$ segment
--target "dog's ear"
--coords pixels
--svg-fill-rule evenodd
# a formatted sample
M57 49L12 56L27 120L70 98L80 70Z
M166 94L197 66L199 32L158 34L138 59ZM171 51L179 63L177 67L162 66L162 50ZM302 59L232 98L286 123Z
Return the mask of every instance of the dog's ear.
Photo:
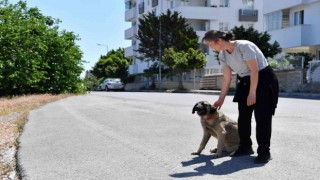
M192 114L194 114L196 110L196 108L198 105L198 103L196 103L193 108L192 110Z
M213 106L211 104L210 110L210 114L212 114L218 110Z

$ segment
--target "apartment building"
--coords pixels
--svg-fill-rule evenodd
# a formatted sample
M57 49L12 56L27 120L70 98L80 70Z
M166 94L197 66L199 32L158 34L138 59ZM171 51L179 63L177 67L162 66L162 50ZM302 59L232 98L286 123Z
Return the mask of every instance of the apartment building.
M311 53L315 55L317 59L320 59L320 0L264 0L263 8L264 20L264 30L268 32L271 36L271 41L278 41L280 45L284 52L307 52Z
M125 39L130 40L132 43L130 47L125 48L125 56L132 59L132 64L129 69L129 73L132 74L142 73L144 69L150 68L152 62L141 61L135 58L137 52L135 51L140 43L134 38L138 31L139 18L145 13L153 11L158 15L168 10L180 12L183 17L187 19L188 23L193 27L199 37L199 44L207 30L217 29L226 31L230 30L235 26L253 27L259 31L263 31L263 15L262 11L263 0L125 0L125 21L130 22L132 25L129 29L125 30ZM215 58L214 52L207 48L206 50L208 62L205 67L219 66Z
M278 41L283 52L290 53L306 52L314 55L316 60L309 62L309 68L307 72L307 78L308 82L320 82L320 13L320 0L264 0L264 5L263 9L264 17L264 30L268 32L271 36L272 41ZM278 4L275 7L274 4Z

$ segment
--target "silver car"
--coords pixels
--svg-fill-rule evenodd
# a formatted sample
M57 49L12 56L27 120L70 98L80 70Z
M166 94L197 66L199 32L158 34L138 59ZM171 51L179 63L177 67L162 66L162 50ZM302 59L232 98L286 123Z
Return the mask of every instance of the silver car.
M103 83L100 84L100 90L106 90L104 91L115 90L124 90L124 84L122 82L120 78L108 78L104 80Z

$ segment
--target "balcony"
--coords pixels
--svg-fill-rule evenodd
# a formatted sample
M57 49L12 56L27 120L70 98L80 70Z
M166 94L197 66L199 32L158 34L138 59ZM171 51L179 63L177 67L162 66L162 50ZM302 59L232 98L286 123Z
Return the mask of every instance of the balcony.
M125 31L125 38L126 40L130 40L130 39L134 38L135 33L136 31L135 32L135 27L132 27L126 30Z
M278 11L283 9L287 9L298 6L315 2L318 0L291 0L287 1L283 0L267 0L268 3L264 3L263 12L265 14L267 14L271 12Z
M227 8L215 8L209 7L191 6L179 6L174 9L175 10L181 13L181 15L187 19L209 20L215 20L219 19L221 15L226 14L230 14L230 10Z
M298 26L293 26L286 28L269 31L268 32L271 36L271 41L277 41L280 45L281 48L289 48L303 46L312 46L320 43L319 42L320 38L315 38L317 33L316 34L315 28L312 27L312 25L296 25Z
M133 57L137 54L136 53L134 50L134 46L130 46L130 47L125 48L125 56L126 58Z
M129 10L125 12L125 21L130 21L136 17L136 8L134 7Z
M239 9L239 21L243 21L256 22L258 21L258 10L244 9Z

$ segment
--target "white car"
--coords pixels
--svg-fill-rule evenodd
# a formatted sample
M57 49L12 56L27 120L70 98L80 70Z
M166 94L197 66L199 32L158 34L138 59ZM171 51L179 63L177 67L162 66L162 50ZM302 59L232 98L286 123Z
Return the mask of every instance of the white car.
M120 78L108 78L104 80L103 83L100 84L100 90L106 90L104 91L115 90L124 90L124 84L122 82Z

